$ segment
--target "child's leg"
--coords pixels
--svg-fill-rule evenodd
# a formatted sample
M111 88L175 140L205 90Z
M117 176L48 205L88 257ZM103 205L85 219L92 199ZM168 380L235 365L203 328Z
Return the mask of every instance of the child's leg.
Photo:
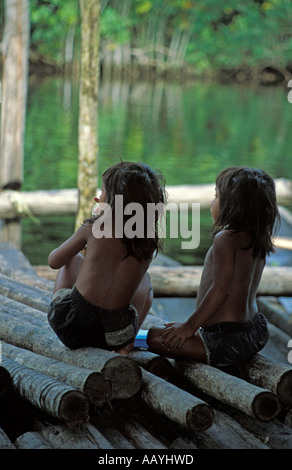
M164 344L162 339L161 334L164 328L160 327L152 327L149 331L147 338L147 342L151 351L155 352L154 353L173 358L178 358L191 359L199 361L207 364L207 360L206 349L200 336L197 332L193 337L186 340L183 345L180 349L176 349L175 347L169 348Z
M132 301L138 312L137 330L138 332L144 320L152 305L153 299L153 291L150 276L147 272L144 276L134 296ZM125 354L128 355L134 347L134 343L132 343L116 351L121 354Z
M71 261L59 269L56 279L55 283L54 292L61 288L72 288L75 283L83 262L84 258L81 254L77 254Z

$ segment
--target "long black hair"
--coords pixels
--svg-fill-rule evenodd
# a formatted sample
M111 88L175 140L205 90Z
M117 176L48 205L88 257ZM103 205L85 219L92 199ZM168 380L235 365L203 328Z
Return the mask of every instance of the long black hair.
M225 227L236 232L243 231L247 232L250 237L250 244L245 249L253 248L253 257L259 256L264 257L268 254L274 251L272 238L276 233L280 223L280 217L277 205L275 185L273 178L264 171L259 169L243 167L229 167L220 172L216 179L216 187L219 193L219 214L213 228L213 236Z
M146 259L151 259L154 253L163 249L163 241L159 236L159 210L153 212L153 220L147 220L148 213L147 208L147 204L160 205L160 208L166 204L166 195L164 178L159 171L155 171L144 163L121 161L106 170L102 175L102 180L106 194L106 202L111 208L112 220L114 221L116 217L122 218L123 227L125 227L126 222L131 218L131 214L125 214L125 207L134 203L138 203L143 210L143 220L141 220L143 228L143 235L130 238L123 234L121 241L124 245L126 249L126 256L133 256L139 260ZM115 196L123 196L122 201L123 203L122 214L115 214ZM149 227L153 228L149 236ZM97 220L92 218L91 221Z

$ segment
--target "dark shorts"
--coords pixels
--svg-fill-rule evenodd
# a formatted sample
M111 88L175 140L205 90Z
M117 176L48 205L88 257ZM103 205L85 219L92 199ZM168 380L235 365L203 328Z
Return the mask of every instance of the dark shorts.
M59 289L54 295L48 313L48 322L64 345L71 349L75 349L83 347L96 347L109 350L115 350L130 343L134 342L137 331L137 311L134 305L130 304L125 307L114 310L107 310L96 306L87 301L75 287L72 289Z
M215 367L223 367L242 363L247 361L253 355L261 350L267 343L269 336L266 319L260 312L256 313L251 321L242 323L240 322L222 322L211 325L205 328L200 328L199 333L206 349L208 364Z

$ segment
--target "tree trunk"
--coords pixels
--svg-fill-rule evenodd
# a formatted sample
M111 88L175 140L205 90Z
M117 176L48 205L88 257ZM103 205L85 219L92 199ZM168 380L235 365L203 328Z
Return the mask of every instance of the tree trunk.
M278 396L281 401L291 406L292 404L292 367L277 361L272 360L256 353L248 362L240 365L227 368L228 372L233 374L242 379L262 388L268 389Z
M63 383L54 380L45 374L41 374L27 367L21 365L5 357L1 357L4 366L11 375L14 387L19 394L33 405L45 412L59 419L67 425L72 427L79 424L85 423L88 419L88 402L86 398L82 393Z
M22 365L24 365L41 373L48 375L58 381L63 382L80 391L87 397L88 401L96 406L100 406L105 403L109 403L111 396L111 386L109 381L104 379L104 377L101 373L76 366L73 366L35 353L31 351L25 350L9 344L2 343L2 352L4 356Z
M93 197L95 196L98 182L97 175L98 141L98 94L99 72L99 30L100 0L80 0L81 22L81 68L79 106L79 156L78 179L79 200L78 211L76 222L76 229L85 218L91 216L93 204Z
M0 189L20 189L23 177L23 160L26 106L27 92L28 70L29 36L29 0L5 0L5 20L2 47L3 78L2 85L1 126L0 153ZM18 217L11 219L5 219L1 231L1 237L3 241L11 240L17 247L21 247L21 223Z
M216 368L203 364L192 361L172 361L179 373L193 385L197 389L207 395L211 396L225 404L240 410L250 416L262 421L270 421L276 417L280 410L280 406L279 401L276 395L269 391L248 383L236 377L234 377Z
M23 162L24 140L27 89L28 67L29 35L29 0L5 0L5 21L2 45L3 77L2 88L1 123L1 167L0 172L1 184L1 188L8 188L19 189L22 183L23 175Z
M174 422L194 431L203 431L209 428L213 421L213 410L208 404L192 395L180 389L174 385L144 370L143 371L143 384L141 396L145 403L157 412L165 416Z
M105 379L110 380L112 387L112 398L121 399L129 398L133 396L140 390L142 383L142 373L140 368L131 358L108 351L96 348L82 348L75 350L71 350L64 346L54 333L40 328L36 328L21 320L20 316L16 318L0 312L0 339L10 344L29 350L56 360L92 370L100 372L104 375Z

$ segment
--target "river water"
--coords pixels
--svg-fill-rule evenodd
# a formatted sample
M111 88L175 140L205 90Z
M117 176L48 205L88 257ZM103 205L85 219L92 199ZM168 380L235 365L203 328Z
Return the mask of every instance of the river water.
M157 81L152 83L144 82L121 82L101 83L99 95L99 147L98 166L99 176L108 167L120 159L144 162L162 171L168 185L213 183L219 170L232 165L244 165L262 168L276 178L284 177L292 180L292 106L287 99L288 89L286 85L274 87L195 82L180 82L172 83ZM61 77L49 77L42 79L30 78L26 127L23 190L76 188L78 163L78 84L71 80L66 80ZM23 251L33 264L46 264L48 252L71 235L74 228L74 219L70 217L42 217L38 226L28 219L23 221ZM211 243L210 234L211 220L209 211L200 211L200 243L197 249L182 249L181 240L166 239L164 253L185 264L202 264L206 252Z

